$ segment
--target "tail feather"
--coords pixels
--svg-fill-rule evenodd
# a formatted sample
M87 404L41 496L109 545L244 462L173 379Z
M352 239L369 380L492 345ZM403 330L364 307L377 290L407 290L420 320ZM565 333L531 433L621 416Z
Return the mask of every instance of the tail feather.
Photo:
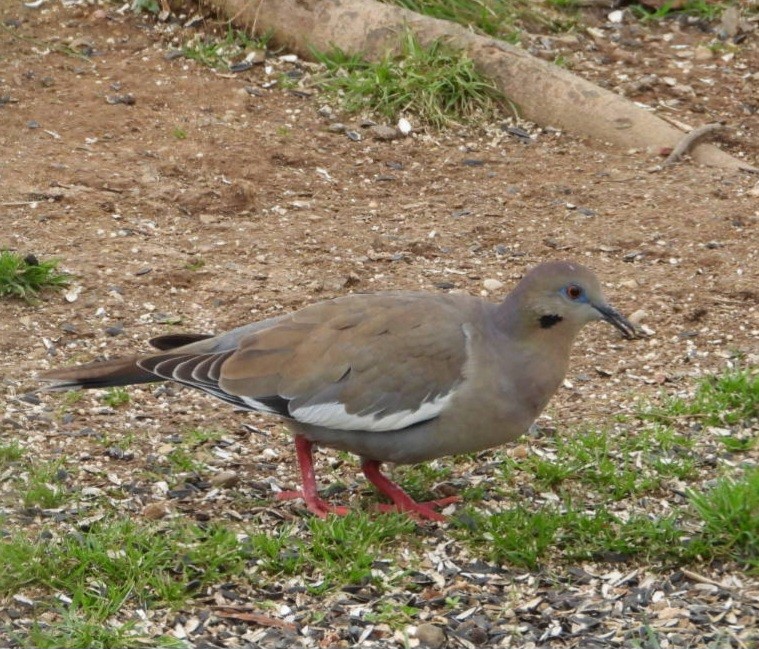
M80 388L102 388L163 381L164 379L138 366L137 361L142 357L134 356L126 358L120 358L104 361L97 361L74 367L58 369L47 372L39 377L41 381L51 383L43 390L52 391Z
M164 351L171 350L200 341L212 338L213 336L209 334L167 334L152 338L149 342L156 349Z

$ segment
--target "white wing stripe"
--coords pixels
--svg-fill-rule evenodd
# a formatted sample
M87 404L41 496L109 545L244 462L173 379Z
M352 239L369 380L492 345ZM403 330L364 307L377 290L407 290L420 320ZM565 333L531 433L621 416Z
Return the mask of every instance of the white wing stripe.
M250 397L242 396L237 397L240 399L248 406L252 409L258 411L269 413L279 414L277 411L269 406Z
M292 418L300 422L337 430L382 431L390 431L403 429L416 423L436 417L444 410L451 400L452 392L439 396L433 400L422 403L417 410L403 410L378 416L374 414L359 415L347 413L344 404L333 402L300 407L291 411Z

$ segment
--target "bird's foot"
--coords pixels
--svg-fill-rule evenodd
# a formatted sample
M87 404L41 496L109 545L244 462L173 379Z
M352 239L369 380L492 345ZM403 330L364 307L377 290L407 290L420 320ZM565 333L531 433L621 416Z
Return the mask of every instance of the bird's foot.
M293 490L289 491L283 491L276 494L276 500L290 500L303 499L306 505L307 509L320 518L326 518L328 514L333 514L343 516L348 514L350 510L348 507L331 505L317 496L307 495L302 490Z
M397 502L393 504L378 504L377 509L383 512L402 512L407 513L414 518L425 520L431 520L441 522L445 522L448 518L434 510L443 508L450 504L460 502L461 498L457 495L435 500L420 502L415 501L409 497L407 501Z
M405 512L413 517L424 520L431 520L442 522L446 520L445 516L435 511L434 507L443 507L451 503L459 501L459 496L454 496L426 502L417 502L399 486L380 472L380 462L373 460L363 460L362 465L362 470L369 481L382 493L393 501L393 505L379 505L380 511L388 511Z

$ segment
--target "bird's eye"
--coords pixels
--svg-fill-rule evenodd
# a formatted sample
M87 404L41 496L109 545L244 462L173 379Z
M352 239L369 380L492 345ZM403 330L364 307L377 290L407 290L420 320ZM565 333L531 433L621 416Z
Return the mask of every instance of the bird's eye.
M569 285L566 289L566 294L568 298L572 300L576 300L580 299L583 294L582 288L576 285Z

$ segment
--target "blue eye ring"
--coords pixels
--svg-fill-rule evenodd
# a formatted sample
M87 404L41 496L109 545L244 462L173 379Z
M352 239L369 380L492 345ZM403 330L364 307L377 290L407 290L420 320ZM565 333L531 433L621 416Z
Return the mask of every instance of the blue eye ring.
M579 286L575 284L570 284L563 289L565 296L572 301L581 301L584 297L584 290Z

